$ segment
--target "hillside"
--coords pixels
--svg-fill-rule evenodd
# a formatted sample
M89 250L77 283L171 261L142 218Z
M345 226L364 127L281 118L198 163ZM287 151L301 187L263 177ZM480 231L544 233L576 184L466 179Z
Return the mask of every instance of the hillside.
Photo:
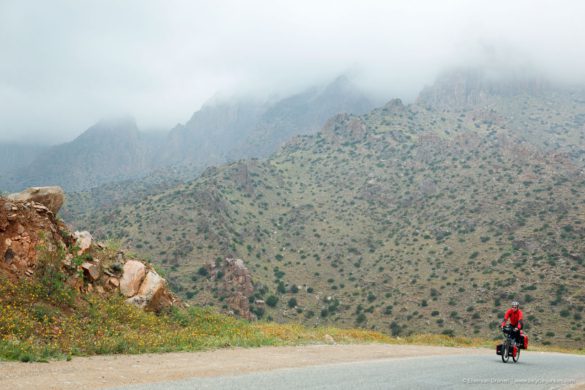
M84 222L102 237L117 237L164 268L172 285L188 300L228 309L222 275L213 265L227 256L242 258L252 275L255 291L248 299L256 316L283 322L365 327L399 335L429 332L490 338L499 336L497 326L510 300L519 299L527 316L528 330L535 342L584 347L583 309L585 305L584 230L583 119L585 105L584 92L547 86L535 90L525 87L534 83L516 82L506 89L476 73L448 75L462 83L439 82L422 93L416 104L404 105L397 99L362 116L339 115L331 119L318 134L294 138L283 150L265 160L245 160L205 171L201 178L148 197L136 204L89 216ZM461 103L460 96L480 96ZM444 107L443 101L459 102Z

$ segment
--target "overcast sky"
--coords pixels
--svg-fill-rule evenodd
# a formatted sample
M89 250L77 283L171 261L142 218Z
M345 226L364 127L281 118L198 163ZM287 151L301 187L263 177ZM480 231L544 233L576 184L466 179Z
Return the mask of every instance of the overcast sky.
M452 66L484 64L501 67L512 66L540 71L551 77L573 82L585 82L585 1L490 0L486 1L393 1L389 0L323 1L313 0L267 1L81 0L0 0L0 141L59 143L71 140L101 118L121 114L133 114L141 128L169 129L179 122L184 123L211 96L282 93L298 91L312 84L322 83L348 71L360 83L388 99L396 96L411 101L422 86L432 83L436 74Z

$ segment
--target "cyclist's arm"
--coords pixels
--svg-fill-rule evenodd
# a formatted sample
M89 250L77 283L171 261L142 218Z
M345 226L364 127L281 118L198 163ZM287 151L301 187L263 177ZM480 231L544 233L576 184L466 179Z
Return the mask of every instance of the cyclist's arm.
M521 328L522 330L523 324L523 315L522 311L519 311L519 315L517 328L520 330Z

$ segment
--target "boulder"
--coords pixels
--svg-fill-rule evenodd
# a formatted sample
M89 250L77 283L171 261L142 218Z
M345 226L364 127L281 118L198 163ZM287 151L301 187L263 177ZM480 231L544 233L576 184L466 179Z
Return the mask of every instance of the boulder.
M137 294L126 301L127 302L135 305L141 308L149 310L158 311L165 307L170 306L171 302L167 303L168 293L166 286L166 281L153 270L149 270Z
M114 288L118 288L120 285L120 280L114 277L110 277L108 280L108 284L112 286Z
M75 239L75 244L79 249L77 253L79 255L80 255L86 252L91 246L92 242L92 238L91 234L87 231L76 231L73 235Z
M43 205L54 214L57 214L64 202L65 197L63 189L57 186L52 186L48 187L31 187L21 192L8 195L7 198L14 201L35 202Z
M99 265L92 263L88 262L84 262L81 266L83 270L85 275L88 279L89 281L93 282L99 279L101 272L100 274L100 269Z
M146 269L144 264L138 261L134 260L128 260L124 265L123 271L123 275L120 281L120 291L123 295L127 297L131 297L137 294L144 279L146 275Z
M327 344L336 344L335 340L334 339L331 335L327 334L325 334L323 338L324 340Z

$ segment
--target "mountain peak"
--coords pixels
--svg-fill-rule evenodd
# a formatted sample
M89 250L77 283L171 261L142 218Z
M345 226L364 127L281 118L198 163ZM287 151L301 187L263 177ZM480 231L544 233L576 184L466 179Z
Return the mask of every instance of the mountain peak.
M100 119L95 125L90 128L96 131L107 131L123 129L134 129L138 130L135 118L129 115L124 116L119 116L104 118Z
M505 69L507 70L484 67L464 67L450 70L440 75L432 86L424 88L417 99L418 103L439 108L461 108L484 103L492 97L501 96L513 96L528 93L534 95L538 95L549 89L550 85L543 77L526 71Z
M96 138L111 137L117 138L121 137L136 137L140 133L135 120L132 116L120 116L118 117L103 118L75 139L78 141L87 140Z

